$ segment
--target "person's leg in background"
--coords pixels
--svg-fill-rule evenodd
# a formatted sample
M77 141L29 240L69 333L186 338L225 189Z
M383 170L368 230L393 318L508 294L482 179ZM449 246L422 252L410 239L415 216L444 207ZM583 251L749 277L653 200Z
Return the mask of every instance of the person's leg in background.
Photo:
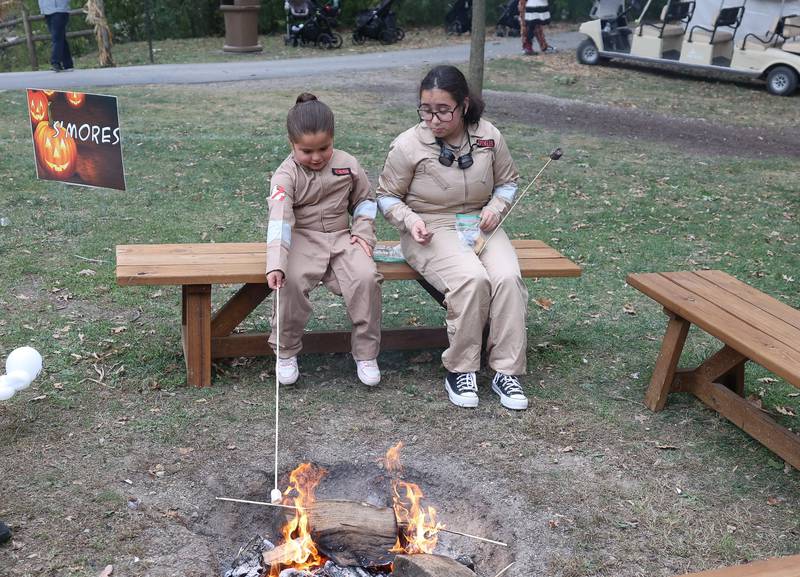
M541 23L537 23L532 26L534 30L534 34L539 45L541 52L544 53L554 52L555 50L552 46L548 44L545 38L544 31L544 27Z
M69 13L63 12L56 12L45 17L51 34L52 43L51 62L51 66L55 71L72 69L74 65L68 43L66 37L66 31L69 18Z
M531 21L523 21L525 24L525 28L523 36L523 50L525 54L530 55L536 54L536 52L533 48L533 37L535 33L535 27Z

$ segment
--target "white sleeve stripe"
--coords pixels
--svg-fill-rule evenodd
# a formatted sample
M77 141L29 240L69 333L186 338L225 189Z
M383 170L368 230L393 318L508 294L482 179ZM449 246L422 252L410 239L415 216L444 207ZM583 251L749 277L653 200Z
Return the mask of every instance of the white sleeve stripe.
M513 202L516 195L518 189L517 184L513 182L510 182L505 184L498 186L494 188L493 195L498 197L508 202Z
M379 209L380 209L382 214L386 215L389 210L401 202L399 199L392 197L387 196L385 197L379 197L377 201Z
M356 206L353 212L353 219L360 217L366 218L371 220L375 219L377 212L377 203L372 200L363 200Z
M272 220L268 222L267 239L267 245L275 241L279 241L287 247L291 245L291 226L282 220L272 221Z

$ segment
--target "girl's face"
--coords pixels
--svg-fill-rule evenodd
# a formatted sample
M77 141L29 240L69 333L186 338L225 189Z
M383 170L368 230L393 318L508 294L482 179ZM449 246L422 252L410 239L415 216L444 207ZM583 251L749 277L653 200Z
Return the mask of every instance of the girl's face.
M438 88L421 91L419 111L421 118L431 130L435 137L445 139L462 135L464 131L464 124L463 117L469 105L469 98L465 99L463 106L458 104L450 93Z
M333 136L326 132L318 132L316 133L303 134L297 142L292 142L293 154L296 161L309 169L317 171L322 169L329 161L333 154Z

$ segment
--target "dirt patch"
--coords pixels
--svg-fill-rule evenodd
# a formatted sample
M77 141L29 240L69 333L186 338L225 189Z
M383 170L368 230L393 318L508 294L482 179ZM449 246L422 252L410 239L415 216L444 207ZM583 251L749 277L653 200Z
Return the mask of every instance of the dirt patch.
M562 131L645 142L655 142L710 156L716 155L758 158L771 157L800 157L800 144L794 136L772 130L727 126L698 119L677 117L654 113L595 104L590 104L535 94L526 94L492 91L484 91L484 97L490 104L491 116L543 127L555 131Z

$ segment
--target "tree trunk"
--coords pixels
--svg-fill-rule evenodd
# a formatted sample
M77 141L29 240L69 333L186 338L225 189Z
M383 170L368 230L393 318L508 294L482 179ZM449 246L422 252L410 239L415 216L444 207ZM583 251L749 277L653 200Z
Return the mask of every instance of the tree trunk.
M486 31L486 0L473 0L472 9L471 45L470 50L469 77L470 88L473 93L478 96L482 94L484 71L484 54Z
M313 540L322 554L341 566L350 566L373 567L386 565L392 562L394 554L389 552L397 542L398 534L396 519L393 509L378 507L364 503L340 500L320 500L315 502L309 514L309 524Z
M394 560L392 577L476 577L475 573L454 559L440 555L424 554L417 554L413 555L398 555Z

